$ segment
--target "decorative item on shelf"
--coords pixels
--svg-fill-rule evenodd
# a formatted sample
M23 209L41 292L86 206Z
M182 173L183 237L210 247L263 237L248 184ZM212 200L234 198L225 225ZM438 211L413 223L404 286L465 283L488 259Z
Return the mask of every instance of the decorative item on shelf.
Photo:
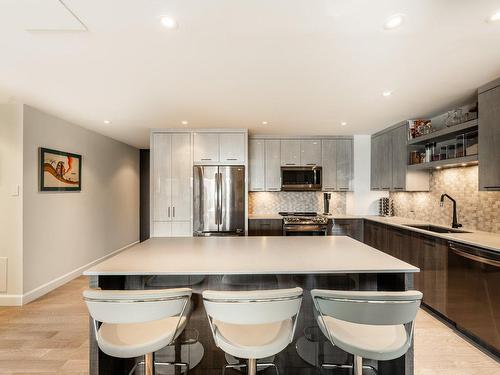
M477 131L468 132L465 136L465 154L466 156L477 155L478 153L478 131L476 130Z
M394 210L393 203L392 199L385 197L379 199L379 215L382 216L394 216Z
M411 165L416 164L420 164L421 162L420 152L418 151L411 151L410 156L410 163Z
M463 134L456 136L456 157L464 157L465 155L465 151L464 147L465 141L465 135Z
M477 104L476 105L464 113L463 108L457 108L453 110L447 112L445 122L445 126L449 127L461 124L478 118Z
M419 119L415 119L417 120L408 120L409 138L410 139L418 138L418 137L432 133L433 131L431 120Z
M425 158L424 162L428 163L429 162L433 161L433 155L435 154L436 144L435 142L432 142L425 145Z

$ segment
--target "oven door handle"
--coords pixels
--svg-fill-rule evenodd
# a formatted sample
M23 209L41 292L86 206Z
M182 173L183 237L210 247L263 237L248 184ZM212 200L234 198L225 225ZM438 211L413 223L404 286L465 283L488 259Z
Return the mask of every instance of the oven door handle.
M451 244L450 245L450 250L455 254L461 257L481 263L496 267L500 267L500 261L498 261L491 259L486 258L476 255L465 252L455 247Z

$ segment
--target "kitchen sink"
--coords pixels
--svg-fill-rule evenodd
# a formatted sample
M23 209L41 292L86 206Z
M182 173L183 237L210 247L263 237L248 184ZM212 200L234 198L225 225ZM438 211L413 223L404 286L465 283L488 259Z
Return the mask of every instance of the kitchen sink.
M458 229L451 228L438 226L429 224L416 224L412 225L408 224L404 224L404 226L411 227L437 233L472 233L470 232Z

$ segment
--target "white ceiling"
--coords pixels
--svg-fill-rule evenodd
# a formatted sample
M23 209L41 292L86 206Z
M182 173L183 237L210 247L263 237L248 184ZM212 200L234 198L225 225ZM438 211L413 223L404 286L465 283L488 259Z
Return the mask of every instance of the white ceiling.
M88 27L89 32L27 32L41 19L33 18L32 3L55 5L53 0L0 0L0 97L13 98L138 147L148 147L148 129L182 127L181 120L188 120L190 127L248 127L252 133L302 135L371 133L404 119L433 114L463 101L472 95L477 87L500 75L500 22L488 23L484 20L500 7L500 0L126 0L63 0L70 10ZM394 13L406 14L405 22L400 29L385 31L383 22ZM179 22L178 30L168 30L161 26L159 18L167 13ZM66 21L46 16L45 29L52 20L63 29ZM394 90L391 97L385 98L380 94L385 90ZM348 121L347 127L340 126L341 121ZM102 124L109 118L111 125Z

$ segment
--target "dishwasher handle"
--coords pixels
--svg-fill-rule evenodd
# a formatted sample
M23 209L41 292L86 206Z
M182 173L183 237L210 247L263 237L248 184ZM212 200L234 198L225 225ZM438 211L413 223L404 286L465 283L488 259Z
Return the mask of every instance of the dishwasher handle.
M450 250L455 254L461 257L474 261L484 264L500 268L500 261L493 259L474 254L473 254L463 250L468 249L473 249L475 248L464 245L457 245L450 242L449 245Z

